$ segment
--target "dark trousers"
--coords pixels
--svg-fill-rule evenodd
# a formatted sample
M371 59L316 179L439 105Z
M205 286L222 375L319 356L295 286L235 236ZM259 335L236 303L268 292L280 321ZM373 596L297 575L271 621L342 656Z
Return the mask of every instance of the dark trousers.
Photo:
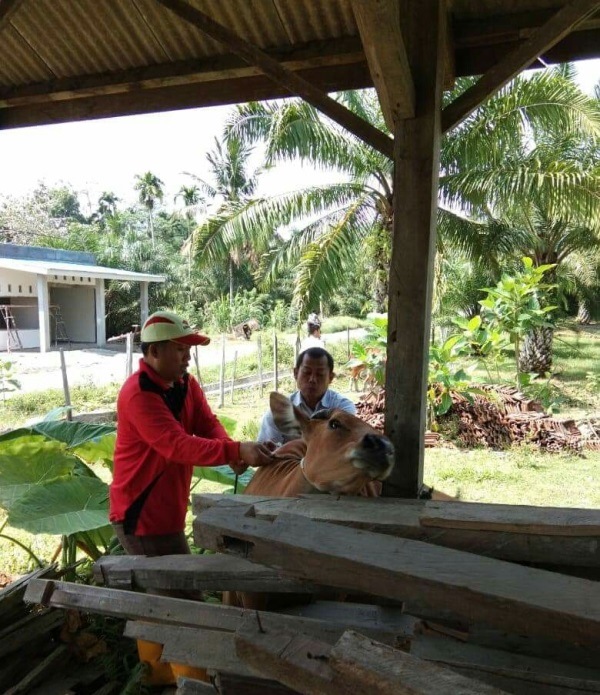
M123 524L114 523L113 528L119 541L128 555L134 555L157 556L179 554L190 554L190 549L186 538L184 532L172 534L139 536L124 533Z

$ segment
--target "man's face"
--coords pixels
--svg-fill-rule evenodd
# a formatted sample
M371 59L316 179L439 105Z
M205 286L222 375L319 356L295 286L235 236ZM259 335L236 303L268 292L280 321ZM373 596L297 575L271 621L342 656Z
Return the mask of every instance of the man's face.
M188 367L190 360L190 347L186 345L171 341L163 343L150 345L148 359L147 360L152 368L167 382L174 382L181 378Z
M305 355L302 363L299 368L294 370L294 375L298 389L301 393L306 403L311 407L315 407L328 388L333 378L333 372L330 370L326 355L316 359Z

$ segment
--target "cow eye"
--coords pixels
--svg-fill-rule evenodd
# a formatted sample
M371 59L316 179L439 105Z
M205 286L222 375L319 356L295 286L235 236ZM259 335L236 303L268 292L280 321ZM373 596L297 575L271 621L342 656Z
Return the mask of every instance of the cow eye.
M341 423L336 419L331 419L328 424L329 428L332 429L337 429L342 427Z

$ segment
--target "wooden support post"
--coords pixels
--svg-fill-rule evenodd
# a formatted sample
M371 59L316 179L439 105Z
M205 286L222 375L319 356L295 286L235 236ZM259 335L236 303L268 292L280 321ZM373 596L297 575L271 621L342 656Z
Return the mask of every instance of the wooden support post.
M195 346L194 351L194 359L197 379L201 387L203 386L200 371L199 365L198 350L198 346Z
M234 398L235 378L236 374L237 354L237 350L235 350L234 353L233 365L231 383L231 403L233 406L234 402Z
M130 377L133 372L133 333L129 332L126 336L126 377Z
M65 405L67 409L66 414L67 420L72 421L72 411L70 395L65 358L63 349L59 348L61 368Z
M263 372L262 349L262 343L261 334L258 334L257 339L258 366L260 386L260 397L263 398L264 394Z
M224 407L225 393L225 356L226 338L225 334L222 334L221 344L222 350L221 360L220 377L220 395L218 407L220 408Z
M394 215L393 246L389 287L388 356L386 375L386 406L385 431L396 447L396 465L389 480L384 485L384 496L417 497L422 482L429 336L431 293L436 236L436 219L440 138L440 116L446 12L445 3L434 0L413 3L402 0L404 25L416 94L415 118L398 121L395 137Z

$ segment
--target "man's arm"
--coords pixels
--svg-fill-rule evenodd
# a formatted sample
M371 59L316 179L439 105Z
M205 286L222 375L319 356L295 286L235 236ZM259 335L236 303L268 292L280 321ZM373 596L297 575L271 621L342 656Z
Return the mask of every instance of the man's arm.
M335 394L335 405L333 406L351 414L356 415L356 406L354 402L336 392L331 392Z

